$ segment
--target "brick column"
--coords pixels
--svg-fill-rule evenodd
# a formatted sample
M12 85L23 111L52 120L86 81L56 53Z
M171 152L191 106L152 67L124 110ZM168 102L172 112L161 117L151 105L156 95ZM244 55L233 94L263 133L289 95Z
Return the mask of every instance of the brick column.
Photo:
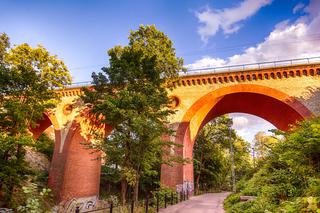
M81 130L80 125L74 122L69 129L62 148L60 147L62 143L57 141L49 176L49 185L54 191L57 197L57 202L66 201L75 198L98 196L99 194L100 179L101 161L96 159L100 156L100 153L90 149L88 149L81 143L86 142L85 138L81 134Z

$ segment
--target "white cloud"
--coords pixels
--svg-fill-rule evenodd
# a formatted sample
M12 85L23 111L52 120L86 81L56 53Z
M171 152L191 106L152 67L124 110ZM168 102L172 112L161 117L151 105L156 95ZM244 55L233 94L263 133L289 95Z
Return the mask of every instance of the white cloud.
M201 59L196 61L196 62L192 64L186 65L186 68L191 69L195 69L201 67L201 68L216 67L220 67L225 65L226 63L226 61L222 59L217 58L217 59L209 57L210 56L206 56Z
M248 117L247 119L245 116L235 116L237 117L233 117L233 128L238 129L236 130L241 130L247 127L249 123Z
M240 22L247 19L252 16L261 8L266 5L270 4L273 0L244 0L236 7L230 8L226 8L222 10L218 10L207 7L203 11L199 12L199 11L195 13L198 20L202 25L198 29L198 33L200 34L201 38L206 43L210 37L215 35L221 28L225 34L231 34L237 32L241 27Z
M225 59L206 56L204 61L221 62L217 65L236 65L250 63L297 58L311 57L320 55L320 0L311 0L310 4L305 9L306 14L291 24L288 20L283 21L276 25L273 31L266 37L264 41L252 47L245 49L241 54L237 54ZM203 60L201 59L192 64L187 65L187 67L200 68L204 65Z
M256 133L260 131L264 131L268 135L272 134L267 130L276 129L276 127L267 121L259 117L253 115L242 113L230 113L229 115L233 120L233 125L232 127L236 130L237 134L241 136L244 139L249 142L252 142Z
M293 12L294 14L302 10L305 6L303 3L301 3L297 4L293 9Z

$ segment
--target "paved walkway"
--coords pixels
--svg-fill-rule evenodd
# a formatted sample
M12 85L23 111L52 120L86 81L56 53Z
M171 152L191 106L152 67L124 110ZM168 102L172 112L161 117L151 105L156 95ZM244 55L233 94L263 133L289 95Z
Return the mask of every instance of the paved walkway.
M213 193L201 195L192 197L188 200L172 206L170 206L165 209L161 209L159 213L224 213L223 206L223 200L231 193L227 192L223 192L221 193Z

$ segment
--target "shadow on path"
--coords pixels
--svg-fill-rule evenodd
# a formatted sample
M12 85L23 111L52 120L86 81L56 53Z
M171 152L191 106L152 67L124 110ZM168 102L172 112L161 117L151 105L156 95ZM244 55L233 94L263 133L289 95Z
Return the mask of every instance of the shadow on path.
M224 213L223 204L224 199L231 193L229 192L224 192L220 193L211 193L198 196L194 196L192 197L188 200L178 204L169 207L165 209L161 209L159 213Z

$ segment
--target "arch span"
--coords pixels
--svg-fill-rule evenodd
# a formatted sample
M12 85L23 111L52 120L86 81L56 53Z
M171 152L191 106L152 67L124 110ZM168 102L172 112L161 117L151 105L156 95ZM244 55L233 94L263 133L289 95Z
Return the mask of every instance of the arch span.
M37 126L29 131L33 132L32 133L34 138L37 139L49 126L53 125L53 126L55 130L59 130L60 129L59 124L57 120L57 119L54 114L51 114L47 112L43 114L43 118L37 122Z
M312 115L312 114L305 106L295 99L284 93L278 90L260 85L248 84L239 84L218 89L207 94L197 100L186 112L182 120L178 125L176 139L176 143L184 145L183 147L176 151L176 155L181 155L185 158L192 159L194 141L200 129L211 120L221 115L229 113L238 112L246 113L258 116L268 121L281 130L287 130L291 124L308 117ZM161 174L161 182L165 185L175 187L184 183L189 182L193 183L193 163L183 165L178 165L174 167L164 166L163 164Z

